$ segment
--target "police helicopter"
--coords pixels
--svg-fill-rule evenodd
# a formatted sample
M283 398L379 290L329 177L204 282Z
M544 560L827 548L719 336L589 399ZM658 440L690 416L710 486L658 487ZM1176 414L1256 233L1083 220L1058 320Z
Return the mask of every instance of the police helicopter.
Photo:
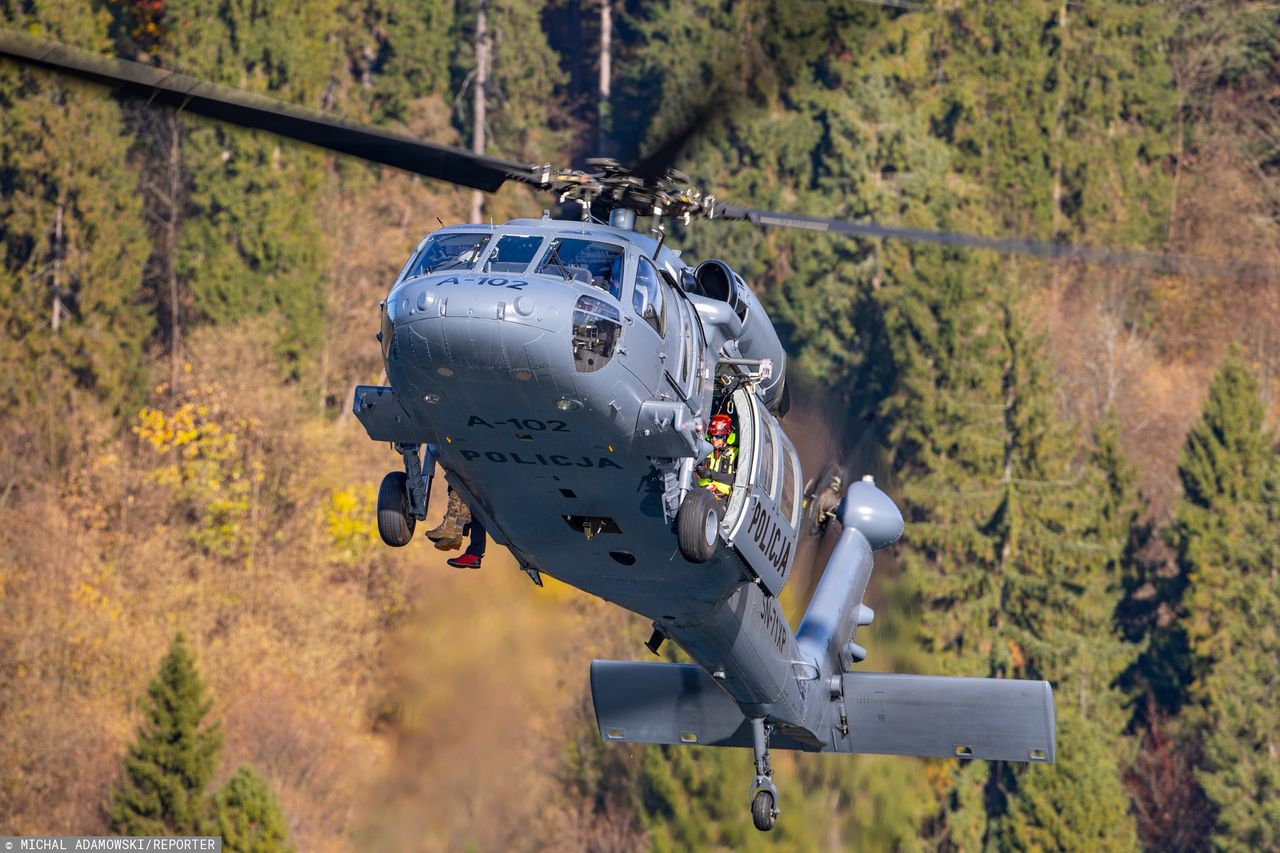
M489 192L510 180L530 185L584 210L581 221L534 218L441 227L417 245L381 304L378 333L388 385L356 387L352 409L372 440L389 443L400 459L380 484L378 528L387 545L404 546L427 515L431 479L438 467L495 541L508 549L535 584L546 574L650 619L650 650L670 638L694 664L595 660L589 678L600 735L608 742L750 747L755 763L748 790L754 825L768 831L779 814L770 756L771 749L1054 762L1056 746L1054 698L1048 682L863 672L855 667L867 654L856 636L876 615L863 601L876 551L892 545L904 530L896 504L867 476L848 485L821 483L806 495L796 449L779 423L788 409L785 350L762 304L730 263L714 258L691 264L666 242L662 220L744 219L757 225L984 245L984 238L895 229L737 207L703 193L663 162L628 170L612 160L589 161L583 170L522 164L432 144L135 63L109 59L9 32L0 32L0 54L103 84L118 92ZM839 537L799 627L793 630L777 601L795 569L798 542L807 525L832 519L840 525ZM710 476L708 426L725 421L737 463ZM1061 254L1031 243L998 248ZM658 224L648 234L636 226L640 216Z

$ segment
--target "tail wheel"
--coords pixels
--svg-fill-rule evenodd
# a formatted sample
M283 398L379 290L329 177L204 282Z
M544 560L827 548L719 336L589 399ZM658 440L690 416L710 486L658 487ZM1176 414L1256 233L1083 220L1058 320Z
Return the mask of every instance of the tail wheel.
M413 536L416 520L410 512L410 500L407 486L408 482L406 473L402 471L392 471L384 477L380 486L377 502L377 518L379 534L386 544L393 547L401 547L407 544Z
M703 563L715 552L718 542L721 506L718 500L705 488L692 488L685 497L678 510L676 521L678 543L681 554L690 562Z
M756 829L762 831L768 831L772 829L775 823L777 814L774 808L774 797L769 791L761 790L756 793L752 801L751 809L753 822Z

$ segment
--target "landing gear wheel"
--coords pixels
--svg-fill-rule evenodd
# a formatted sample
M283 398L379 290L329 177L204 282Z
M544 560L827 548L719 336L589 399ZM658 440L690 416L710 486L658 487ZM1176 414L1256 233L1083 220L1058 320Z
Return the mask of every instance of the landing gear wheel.
M753 798L751 807L753 823L756 829L762 831L770 831L774 826L777 814L774 808L774 798L770 792L762 790L757 792Z
M392 471L384 477L380 486L377 502L377 517L379 534L386 544L393 547L402 547L412 539L417 519L411 514L407 474L402 471Z
M707 489L695 487L684 498L677 513L676 524L679 550L686 559L694 563L703 563L715 552L718 541L721 506L719 502Z

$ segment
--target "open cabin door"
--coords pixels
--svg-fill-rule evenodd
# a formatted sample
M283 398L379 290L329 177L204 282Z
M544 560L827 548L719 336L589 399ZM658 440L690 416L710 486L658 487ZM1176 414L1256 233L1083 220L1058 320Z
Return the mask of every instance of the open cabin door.
M776 420L753 393L740 389L733 394L739 442L738 470L732 496L722 529L767 591L775 597L779 595L789 578L797 544L798 514L797 462L794 448L779 428Z

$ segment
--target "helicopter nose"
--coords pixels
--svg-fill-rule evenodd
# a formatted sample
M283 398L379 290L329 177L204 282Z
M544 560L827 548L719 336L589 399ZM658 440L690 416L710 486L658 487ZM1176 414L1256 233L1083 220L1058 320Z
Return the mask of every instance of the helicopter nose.
M561 281L541 280L533 275L515 282L499 277L469 276L435 276L402 284L387 300L387 314L394 333L388 352L388 368L414 375L420 383L456 376L487 382L513 379L526 381L547 373L558 360L558 353L577 295Z

